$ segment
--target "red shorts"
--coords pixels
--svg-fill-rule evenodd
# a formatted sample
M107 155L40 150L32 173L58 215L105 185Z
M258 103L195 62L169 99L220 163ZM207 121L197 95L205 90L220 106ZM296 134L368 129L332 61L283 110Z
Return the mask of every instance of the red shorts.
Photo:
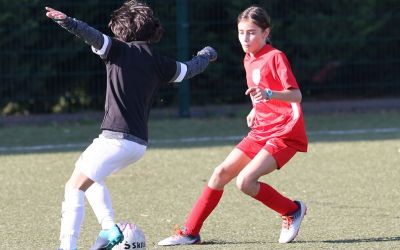
M295 154L297 150L286 145L284 140L278 138L274 138L270 139L265 143L261 143L245 137L240 143L236 145L236 149L237 148L246 154L249 158L253 159L257 155L261 149L264 149L272 155L275 160L277 164L278 169L284 166Z

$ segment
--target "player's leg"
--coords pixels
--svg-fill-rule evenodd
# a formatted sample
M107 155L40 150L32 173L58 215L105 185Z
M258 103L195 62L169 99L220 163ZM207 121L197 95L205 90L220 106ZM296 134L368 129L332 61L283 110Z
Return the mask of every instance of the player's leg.
M287 198L282 195L266 183L259 182L258 179L262 176L272 172L277 169L277 164L273 156L266 150L262 149L254 158L239 174L236 181L236 184L239 189L246 194L260 201L267 206L282 215L290 214L297 210L297 206L294 202Z
M89 179L98 183L102 183L107 176L116 171L138 160L144 153L147 147L130 141L119 139L107 139L100 135L81 155L76 163L76 167L74 173L80 173L85 176L88 176ZM123 236L121 232L114 222L110 196L106 187L97 184L92 187L87 186L90 202L98 220L104 221L104 227L108 228L100 232L98 238L91 249L109 249L123 240ZM68 224L71 224L68 219L62 221ZM83 193L79 193L83 204ZM113 226L108 229L112 222Z
M100 182L94 182L90 188L86 190L85 195L103 231L104 230L110 229L115 225L114 216L110 194L108 189L104 182L98 183Z
M188 233L195 235L199 234L201 228L204 222L209 215L216 207L222 195L224 186L237 176L242 169L251 159L240 150L236 148L232 150L232 151L220 165L215 168L211 177L198 200L193 207L191 212L186 220L185 226Z
M200 237L199 233L202 226L207 217L208 217L218 204L222 195L224 186L231 181L250 160L251 159L236 147L228 156L214 171L208 183L204 188L202 193L194 205L188 217L187 217L184 229L176 228L176 235L166 238L157 244L167 246L174 245L195 244L200 242Z
M102 154L97 156L97 163L92 164L84 161L88 158L88 153L77 162L77 166L90 176L96 181L85 193L87 199L93 210L102 229L106 230L111 228L115 225L111 199L109 191L104 181L109 175L118 171L139 160L144 154L147 147L130 141L115 139L99 138L99 141L96 142L98 149L91 152L101 151L105 148L106 152L103 151Z
M91 185L91 186L85 193L87 199L95 214L100 225L102 229L99 234L94 244L92 245L91 249L108 249L117 244L123 240L123 236L122 231L116 224L114 220L114 214L112 206L111 199L108 189L104 182L100 183L96 182Z
M62 214L60 236L60 249L77 249L77 241L79 237L80 231L80 227L83 221L84 217L84 193L87 188L94 182L85 175L79 171L75 169L71 177L67 183L65 187L64 201L62 203Z
M96 181L86 192L86 196L102 228L95 242L91 248L92 250L99 249L110 249L123 240L123 235L120 229L115 223L111 200L109 192L104 182L109 175L118 171L139 160L145 154L146 146L127 140L106 138L101 135L94 141L92 149L85 152L77 163L77 167L89 176Z
M296 236L299 230L301 222L306 212L306 207L301 201L293 201L282 195L269 185L258 181L260 177L282 167L287 162L293 157L297 150L286 146L284 142L278 139L266 145L243 170L239 174L237 180L237 187L245 193L258 200L281 215L283 219L281 234L279 240L280 243L286 243L292 241Z

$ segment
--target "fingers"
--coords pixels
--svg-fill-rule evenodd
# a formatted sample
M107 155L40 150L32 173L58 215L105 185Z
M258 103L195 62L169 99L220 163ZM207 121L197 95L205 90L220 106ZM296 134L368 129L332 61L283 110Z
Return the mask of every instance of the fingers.
M253 87L248 88L245 93L247 95L251 95L253 101L261 101L265 99L264 92L262 89L257 86L253 86Z
M207 57L211 62L217 60L218 55L215 49L209 46L207 46L205 47L196 54L199 55L203 55Z
M45 8L47 12L46 11L46 16L52 19L56 19L61 20L66 18L66 15L65 14L50 7L45 7Z
M245 95L253 94L257 89L259 87L253 86L255 87L251 87L246 90Z

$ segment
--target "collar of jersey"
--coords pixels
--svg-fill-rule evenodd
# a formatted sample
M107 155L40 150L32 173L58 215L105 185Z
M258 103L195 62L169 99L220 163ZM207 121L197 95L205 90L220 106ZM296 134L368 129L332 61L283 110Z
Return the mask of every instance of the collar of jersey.
M250 54L248 53L246 53L246 55L247 59L256 59L265 54L273 49L273 47L271 45L267 44L262 48L255 54L253 58L251 58Z

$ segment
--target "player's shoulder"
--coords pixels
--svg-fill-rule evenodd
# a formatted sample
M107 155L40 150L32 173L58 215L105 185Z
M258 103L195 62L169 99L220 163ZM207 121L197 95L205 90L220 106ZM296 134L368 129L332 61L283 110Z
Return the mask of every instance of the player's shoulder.
M287 62L288 60L288 59L285 52L277 48L272 47L272 48L268 54L270 55L268 57L270 61L279 62Z
M152 51L153 55L155 61L157 61L161 63L169 63L171 62L176 63L177 60L171 56L167 54L159 52L159 51L153 49Z
M270 48L268 52L269 55L272 56L286 56L284 52L281 50L275 47L270 46Z

